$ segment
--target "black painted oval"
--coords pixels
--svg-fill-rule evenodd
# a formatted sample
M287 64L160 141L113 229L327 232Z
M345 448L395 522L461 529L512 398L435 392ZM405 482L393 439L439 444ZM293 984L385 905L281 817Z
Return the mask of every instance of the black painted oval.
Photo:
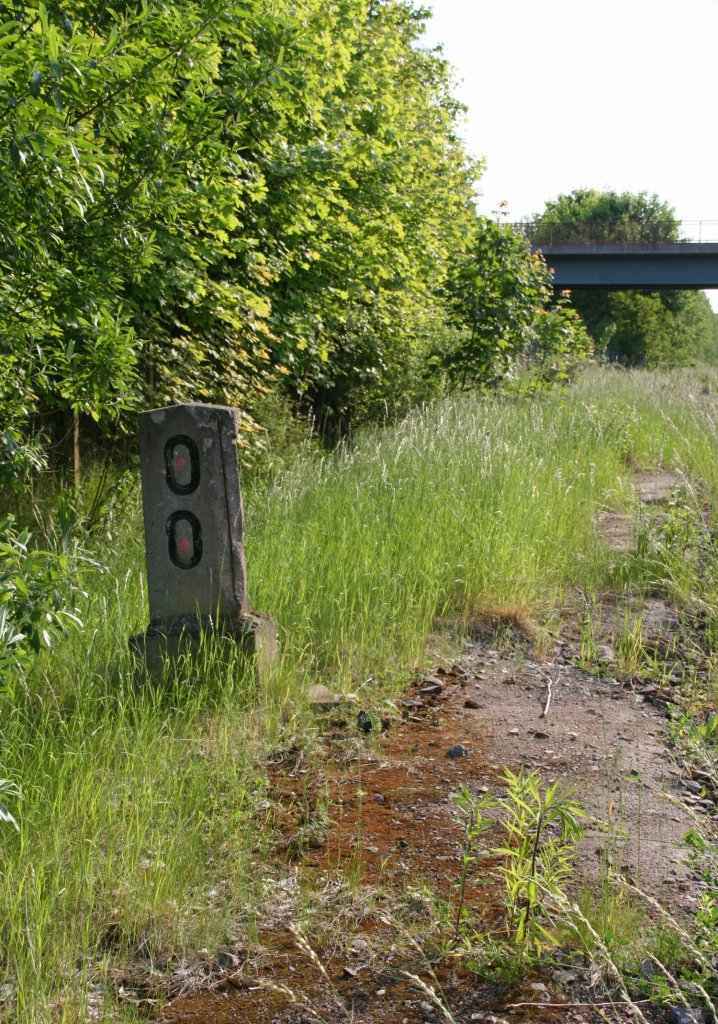
M166 530L168 537L168 549L171 562L180 569L193 569L200 562L202 555L202 542L200 522L194 514L188 511L176 511L167 519ZM189 524L192 540L192 548L190 557L186 558L183 552L179 550L178 537L178 525L181 521Z
M185 435L175 435L166 442L164 449L164 456L166 480L169 487L176 494L184 495L194 492L200 484L200 464L198 448L193 439ZM179 483L176 477L175 468L173 464L173 457L174 451L180 445L186 447L190 463L190 475L187 483Z

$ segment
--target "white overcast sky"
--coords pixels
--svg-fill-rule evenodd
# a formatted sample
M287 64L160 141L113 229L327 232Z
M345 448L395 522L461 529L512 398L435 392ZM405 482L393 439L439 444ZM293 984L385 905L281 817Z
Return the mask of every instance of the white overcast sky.
M479 209L489 214L503 198L509 202L510 220L540 212L546 200L579 187L654 192L674 206L682 220L713 220L714 238L718 239L718 0L604 0L599 4L570 0L425 0L434 13L425 36L426 45L442 44L446 56L457 70L457 94L469 108L465 136L470 152L487 160Z

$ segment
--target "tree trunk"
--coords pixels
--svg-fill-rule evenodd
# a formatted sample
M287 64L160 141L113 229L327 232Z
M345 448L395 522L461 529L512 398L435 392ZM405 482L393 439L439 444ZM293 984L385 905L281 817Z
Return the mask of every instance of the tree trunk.
M68 410L65 415L66 468L68 477L72 482L73 489L78 490L80 483L80 471L81 467L79 441L79 413L75 410Z

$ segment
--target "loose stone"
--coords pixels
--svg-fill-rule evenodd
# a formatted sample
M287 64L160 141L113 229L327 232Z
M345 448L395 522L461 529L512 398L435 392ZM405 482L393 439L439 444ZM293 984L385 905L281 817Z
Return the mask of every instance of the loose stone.
M444 685L438 680L431 679L428 683L425 679L426 684L421 688L420 693L425 696L432 696L441 694L444 690Z
M454 744L446 753L446 757L455 759L468 756L469 752L465 746L461 744Z

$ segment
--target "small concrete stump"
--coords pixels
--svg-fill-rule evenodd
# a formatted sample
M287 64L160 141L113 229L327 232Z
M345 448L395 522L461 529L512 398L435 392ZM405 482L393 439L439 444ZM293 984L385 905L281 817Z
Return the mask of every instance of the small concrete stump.
M197 651L209 634L238 647L253 661L260 676L277 654L276 627L271 617L250 610L247 594L246 571L243 547L243 508L236 449L239 410L221 406L187 404L152 410L140 415L140 450L150 622L146 632L132 637L129 645L151 675L159 673L167 662L172 665Z

